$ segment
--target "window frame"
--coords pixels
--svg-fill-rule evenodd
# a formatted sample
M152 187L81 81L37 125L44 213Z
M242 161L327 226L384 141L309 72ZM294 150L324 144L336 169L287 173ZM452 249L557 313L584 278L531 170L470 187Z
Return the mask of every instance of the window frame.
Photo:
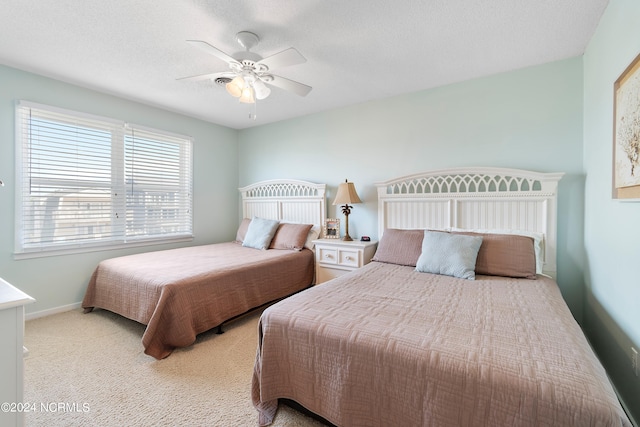
M136 247L189 241L193 241L193 138L159 129L128 123L124 121L27 101L21 100L15 103L15 206L14 259L21 259ZM80 241L77 235L71 243L62 242L41 242L34 244L26 242L23 232L26 212L33 216L33 211L28 205L25 178L30 179L34 175L25 170L28 160L25 155L29 148L30 141L24 128L23 108L38 110L48 114L59 114L74 119L99 123L111 131L111 141L109 147L111 154L111 172L109 185L111 213L108 224L110 229L109 236L103 239L94 237L85 241ZM177 153L171 159L177 164L181 182L177 187L180 198L178 209L182 209L180 215L187 215L180 218L178 231L166 234L128 234L127 220L131 206L127 206L128 194L125 172L127 167L126 152L127 138L135 138L135 131L158 139L153 142L169 146L175 145ZM163 205L155 209L165 210ZM125 213L116 216L116 211Z

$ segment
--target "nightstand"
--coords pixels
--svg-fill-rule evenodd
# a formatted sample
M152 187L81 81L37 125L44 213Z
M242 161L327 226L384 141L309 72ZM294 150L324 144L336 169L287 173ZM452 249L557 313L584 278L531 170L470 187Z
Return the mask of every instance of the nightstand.
M371 241L367 242L359 241L344 241L337 239L319 239L313 241L315 248L316 284L322 283L359 268L370 262L375 252L377 245L377 241Z

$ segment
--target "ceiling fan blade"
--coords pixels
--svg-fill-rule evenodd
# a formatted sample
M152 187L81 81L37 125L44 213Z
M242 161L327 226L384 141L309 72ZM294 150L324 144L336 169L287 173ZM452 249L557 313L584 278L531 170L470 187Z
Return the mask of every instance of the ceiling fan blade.
M274 75L271 75L272 79L265 80L266 83L288 91L295 93L300 96L305 96L313 89L310 86L282 77Z
M214 73L210 73L192 76L189 76L176 79L177 80L203 81L204 80L214 80L220 77L227 77L232 78L235 74L228 72L218 72Z
M283 67L305 63L306 59L294 48L290 48L285 50L258 61L255 65L264 65L270 70L278 68Z
M210 54L215 56L224 61L228 63L238 63L238 61L234 58L222 51L206 42L199 40L187 40L187 44L188 43L201 49Z

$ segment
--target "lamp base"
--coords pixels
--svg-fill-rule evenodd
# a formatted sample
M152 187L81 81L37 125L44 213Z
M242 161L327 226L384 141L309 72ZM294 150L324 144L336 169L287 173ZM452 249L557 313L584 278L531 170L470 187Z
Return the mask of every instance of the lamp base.
M354 240L350 237L349 232L349 217L351 206L348 205L348 204L344 204L346 205L342 206L342 211L345 216L345 236L340 240L346 241L350 241Z

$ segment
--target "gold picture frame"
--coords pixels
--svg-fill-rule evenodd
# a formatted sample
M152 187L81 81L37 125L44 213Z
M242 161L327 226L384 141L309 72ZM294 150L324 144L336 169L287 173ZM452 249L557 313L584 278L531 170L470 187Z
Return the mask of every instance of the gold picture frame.
M612 190L614 199L640 199L640 57L640 53L623 72L614 84L614 116L613 139L613 168Z
M340 219L328 218L325 221L323 228L323 237L326 239L340 239Z

